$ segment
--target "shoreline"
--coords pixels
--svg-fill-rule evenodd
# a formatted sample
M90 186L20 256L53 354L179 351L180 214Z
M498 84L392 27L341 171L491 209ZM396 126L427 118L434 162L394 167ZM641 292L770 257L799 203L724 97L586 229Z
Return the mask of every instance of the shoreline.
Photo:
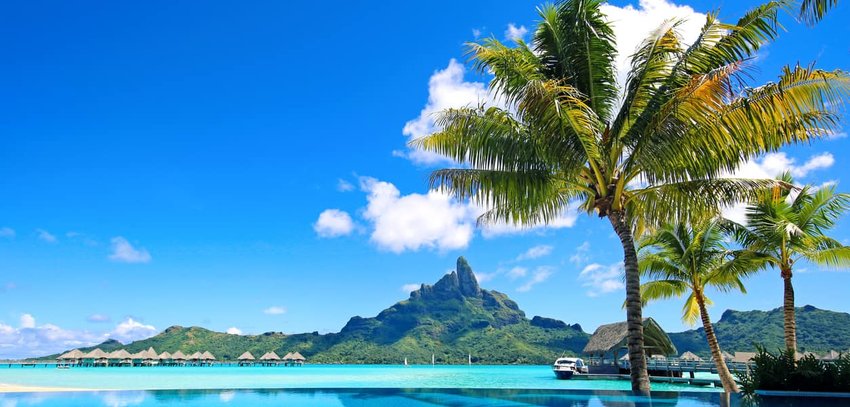
M41 393L46 392L70 392L93 391L97 391L92 389L72 388L35 386L5 383L0 383L0 394L5 393L22 393L37 392Z

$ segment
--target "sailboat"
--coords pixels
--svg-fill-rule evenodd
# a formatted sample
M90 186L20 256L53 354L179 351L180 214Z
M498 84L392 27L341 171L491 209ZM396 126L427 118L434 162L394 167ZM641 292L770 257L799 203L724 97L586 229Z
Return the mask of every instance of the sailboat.
M404 365L405 367L409 367L408 361L406 357L404 360Z

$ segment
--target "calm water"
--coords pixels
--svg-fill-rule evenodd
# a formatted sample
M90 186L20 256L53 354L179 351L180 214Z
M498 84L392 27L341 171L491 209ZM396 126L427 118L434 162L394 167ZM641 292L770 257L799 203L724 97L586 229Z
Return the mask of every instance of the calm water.
M395 406L435 406L446 405L455 407L492 406L645 407L702 407L726 405L733 406L749 406L736 396L731 397L728 403L721 404L721 393L665 392L654 392L651 398L635 397L626 392L606 390L591 391L479 389L282 389L268 390L173 390L106 392L0 394L0 407L18 407L36 405L43 407L107 406L113 407L146 406L198 406L225 405L234 407L261 406L368 406L372 407ZM823 400L796 402L784 400L760 401L758 407L787 407L808 406L837 407L843 405L836 401Z
M328 366L308 365L301 367L170 367L80 368L62 369L38 367L16 368L0 368L0 383L48 387L78 388L100 390L220 389L327 388L455 388L500 389L569 389L630 390L630 382L624 381L556 380L549 366L412 366L408 368L401 366ZM718 388L655 383L652 390L665 391L687 391L718 392Z

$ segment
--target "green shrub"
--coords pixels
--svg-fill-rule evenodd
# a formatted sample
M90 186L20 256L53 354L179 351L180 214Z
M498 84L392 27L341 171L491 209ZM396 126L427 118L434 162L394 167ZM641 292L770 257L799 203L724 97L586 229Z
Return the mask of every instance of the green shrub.
M753 359L754 364L746 371L737 373L741 385L742 393L753 395L756 390L818 391L825 392L850 392L850 355L845 354L841 355L838 360L830 362L820 361L810 354L795 361L794 352L788 351L780 351L775 354L767 351L763 347L758 347L756 355Z

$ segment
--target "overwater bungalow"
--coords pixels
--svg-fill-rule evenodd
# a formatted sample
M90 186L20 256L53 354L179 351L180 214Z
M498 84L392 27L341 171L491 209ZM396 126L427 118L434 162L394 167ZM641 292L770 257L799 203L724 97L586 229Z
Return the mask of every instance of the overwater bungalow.
M626 321L599 326L585 347L583 353L589 356L589 365L590 373L611 374L626 374L629 370L620 356L624 351L627 355L627 343L628 329ZM654 319L646 317L643 321L644 333L644 347L648 358L657 355L666 357L678 354L676 348L666 333ZM668 376L668 370L663 372L650 371L650 374Z
M247 351L240 355L237 360L239 366L249 366L254 365L255 359L255 357L249 352Z
M261 356L259 360L261 365L268 366L272 366L280 364L281 359L276 353L272 351L273 352L268 352Z
M213 354L207 351L205 351L201 354L201 358L202 364L209 365L211 365L216 359Z
M291 352L286 354L283 358L284 365L289 366L298 366L303 365L304 361L306 360L303 355L302 355L297 351L293 353Z
M188 358L179 350L173 354L172 357L173 362L175 365L179 365L181 366L186 364Z
M162 365L172 365L174 362L172 355L168 352L162 352L162 353L158 355L159 363Z
M60 355L57 359L58 363L64 365L77 365L81 363L84 356L84 353L77 349L75 349Z
M140 352L142 354L141 363L144 366L153 366L159 364L159 357L154 348L150 346L147 350Z
M702 362L703 360L701 357L689 351L686 351L679 356L679 360L681 361L694 362Z
M109 365L116 366L132 366L133 362L133 357L130 353L123 349L110 352L107 357Z
M83 356L83 364L91 366L104 366L108 365L108 354L102 350L97 348Z

